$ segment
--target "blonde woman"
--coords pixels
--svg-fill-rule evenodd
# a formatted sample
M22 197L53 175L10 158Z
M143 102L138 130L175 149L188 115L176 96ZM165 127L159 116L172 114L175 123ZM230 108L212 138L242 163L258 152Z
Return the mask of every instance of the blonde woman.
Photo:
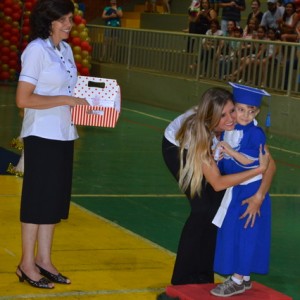
M204 93L197 107L192 108L171 122L165 131L162 146L163 157L168 168L179 183L180 187L189 200L191 211L182 231L175 264L171 282L175 285L185 284L206 283L214 282L213 264L216 240L217 227L211 223L218 209L226 188L238 184L259 174L264 173L262 183L257 193L252 197L247 199L248 207L243 217L248 219L254 202L262 200L264 194L268 191L275 169L275 165L272 158L268 166L269 154L260 155L261 163L258 168L236 174L222 176L214 160L212 152L213 141L217 142L217 139L224 130L233 130L236 122L236 115L231 93L225 89L219 88L211 88Z

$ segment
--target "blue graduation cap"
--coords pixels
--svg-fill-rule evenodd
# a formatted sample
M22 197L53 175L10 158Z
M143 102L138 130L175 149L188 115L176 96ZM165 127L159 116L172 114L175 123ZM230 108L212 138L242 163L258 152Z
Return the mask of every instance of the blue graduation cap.
M247 105L259 107L261 103L263 96L272 96L264 90L251 87L231 82L227 82L233 87L233 95L234 99L233 100L237 103L245 104Z

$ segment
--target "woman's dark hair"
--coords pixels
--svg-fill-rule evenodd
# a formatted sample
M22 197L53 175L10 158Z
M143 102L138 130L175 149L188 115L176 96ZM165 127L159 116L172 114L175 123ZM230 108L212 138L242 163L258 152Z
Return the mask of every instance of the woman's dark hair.
M293 9L293 14L296 10L296 6L294 2L287 2L287 4L286 2L284 6L286 9L287 5L291 5ZM287 16L288 18L286 11L287 10L285 10L282 18L285 23L287 20Z
M74 3L70 0L38 0L35 5L31 14L30 21L31 32L30 35L30 41L39 38L45 39L48 38L51 32L51 23L56 20L69 13L74 13Z
M211 24L215 24L217 27L217 29L220 29L220 24L218 20L216 19L214 19L210 21L210 27L211 25Z

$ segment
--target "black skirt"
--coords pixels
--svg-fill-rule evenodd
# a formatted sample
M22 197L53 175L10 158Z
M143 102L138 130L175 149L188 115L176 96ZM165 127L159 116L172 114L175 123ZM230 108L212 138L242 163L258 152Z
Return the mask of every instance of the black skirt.
M24 174L21 203L20 218L21 222L25 223L40 224L54 224L58 223L63 219L67 219L69 214L72 180L73 163L74 141L67 141L51 140L34 136L30 136L23 139L24 143Z

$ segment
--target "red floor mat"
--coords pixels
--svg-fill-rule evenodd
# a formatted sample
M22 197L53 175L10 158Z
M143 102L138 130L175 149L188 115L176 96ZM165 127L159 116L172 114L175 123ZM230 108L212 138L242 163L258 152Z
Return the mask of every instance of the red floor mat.
M182 300L204 300L221 299L224 297L217 297L210 294L210 290L216 285L214 284L189 284L191 285L186 285L168 286L166 289L166 294L170 297L178 297ZM279 292L265 286L254 281L252 289L246 291L242 294L238 295L234 295L232 299L237 300L292 300L292 298Z

